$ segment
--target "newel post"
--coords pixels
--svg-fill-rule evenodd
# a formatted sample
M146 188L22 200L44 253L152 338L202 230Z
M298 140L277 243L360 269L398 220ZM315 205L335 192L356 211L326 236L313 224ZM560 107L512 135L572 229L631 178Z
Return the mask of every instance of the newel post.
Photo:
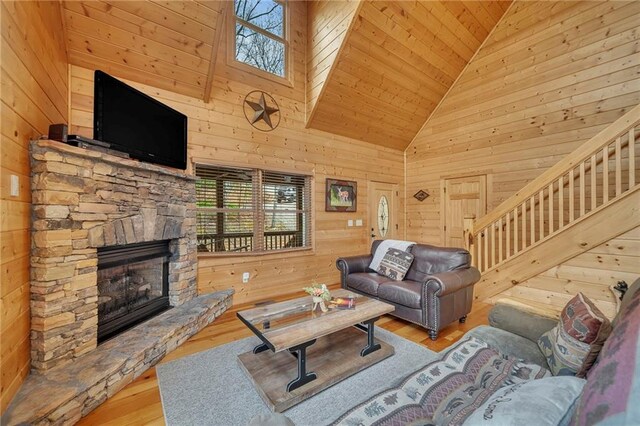
M472 256L472 265L476 265L476 260L474 256L474 229L475 215L466 215L463 219L463 239L465 247L464 248L470 252Z

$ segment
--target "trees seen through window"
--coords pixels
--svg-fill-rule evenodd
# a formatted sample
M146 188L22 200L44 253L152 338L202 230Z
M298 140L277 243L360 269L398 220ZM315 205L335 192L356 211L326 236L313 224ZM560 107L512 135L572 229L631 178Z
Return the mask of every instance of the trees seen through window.
M234 0L235 27L235 59L244 63L280 77L286 77L286 37L285 14L285 2L278 0Z

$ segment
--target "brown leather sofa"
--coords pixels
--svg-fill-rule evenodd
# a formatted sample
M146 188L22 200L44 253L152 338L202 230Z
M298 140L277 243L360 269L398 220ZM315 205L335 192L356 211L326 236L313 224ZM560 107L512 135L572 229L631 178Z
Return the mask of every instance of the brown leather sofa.
M468 251L463 249L438 247L424 244L417 244L410 247L408 251L414 255L414 260L403 281L394 281L368 268L377 247L381 241L377 240L372 243L371 253L367 255L339 258L336 262L336 266L341 272L341 283L343 288L390 303L395 306L394 315L427 328L431 339L436 340L439 331L456 319L463 323L471 309L473 297L473 286L480 278L480 271L470 265L471 257Z

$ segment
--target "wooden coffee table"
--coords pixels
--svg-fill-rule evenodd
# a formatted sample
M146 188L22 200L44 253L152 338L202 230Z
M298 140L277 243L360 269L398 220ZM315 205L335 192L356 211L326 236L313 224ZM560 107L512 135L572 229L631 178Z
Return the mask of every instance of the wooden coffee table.
M236 313L238 317L263 342L250 352L239 355L239 363L253 381L264 402L274 411L281 412L350 376L394 354L394 347L374 337L374 323L381 315L394 311L392 305L340 289L331 293L333 297L357 296L355 309L349 310L330 309L327 313L319 309L312 311L313 302L311 296L257 307ZM315 371L307 371L307 367Z

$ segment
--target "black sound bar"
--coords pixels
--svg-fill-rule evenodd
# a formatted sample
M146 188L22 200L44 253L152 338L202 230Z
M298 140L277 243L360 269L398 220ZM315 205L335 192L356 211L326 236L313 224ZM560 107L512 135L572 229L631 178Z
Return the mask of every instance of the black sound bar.
M110 148L111 146L109 143L92 139L79 135L67 135L67 143L73 145L81 147L85 145L91 145L98 146L104 148Z

